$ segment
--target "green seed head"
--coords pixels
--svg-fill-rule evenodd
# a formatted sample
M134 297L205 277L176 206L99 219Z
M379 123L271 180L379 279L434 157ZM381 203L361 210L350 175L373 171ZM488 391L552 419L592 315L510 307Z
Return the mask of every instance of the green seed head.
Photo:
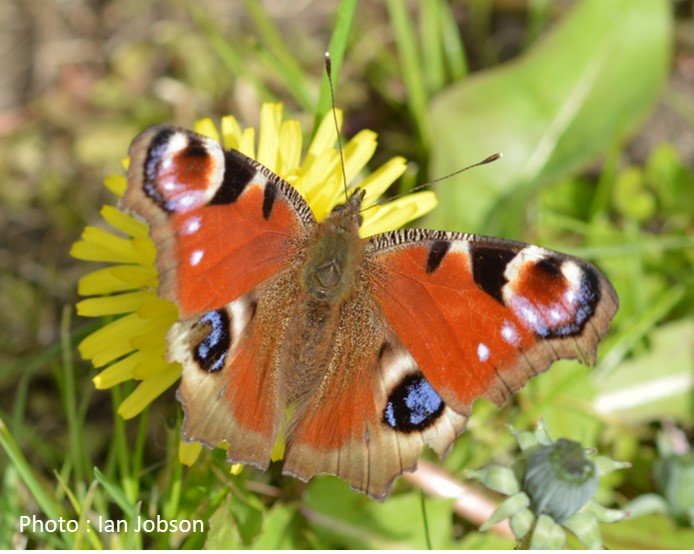
M597 492L598 476L595 464L586 457L583 447L577 442L561 439L554 444L540 448L531 455L524 477L524 489L531 498L531 509L536 515L547 514L560 523L578 511Z

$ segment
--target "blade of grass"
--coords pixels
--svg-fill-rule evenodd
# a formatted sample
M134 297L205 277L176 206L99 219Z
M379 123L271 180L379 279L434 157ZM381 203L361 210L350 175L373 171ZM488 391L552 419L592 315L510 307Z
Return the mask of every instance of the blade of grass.
M339 5L334 27L328 48L331 59L331 68L333 81L337 87L339 80L340 71L347 45L348 38L357 4L357 0L342 0ZM330 86L327 77L324 73L322 78L318 101L315 109L316 109L312 136L315 134L321 121L331 108Z
M439 24L441 17L441 3L437 0L420 3L420 32L422 48L422 57L424 77L428 93L432 94L443 88L445 81L445 71L442 45L443 41L442 34L443 30Z
M137 513L134 505L130 501L124 489L119 486L110 480L96 467L94 467L94 473L95 477L106 491L109 496L121 509L131 520Z
M73 537L72 544L72 548L76 549L80 549L85 533L94 549L102 549L103 547L96 534L86 531L87 522L85 515L89 508L81 506L79 501L73 492L58 472L54 470L54 474L60 486L64 492L79 519L78 531ZM93 481L85 496L85 505L90 506L93 497L97 482Z
M84 447L83 437L84 433L77 411L77 402L75 392L75 381L71 339L70 335L71 307L65 305L62 311L60 332L62 352L63 401L67 420L69 449L68 456L71 460L76 481L82 482L87 472L87 457Z
M130 481L132 489L129 495L129 499L133 504L139 496L140 484L144 454L144 448L146 443L149 418L149 407L143 411L139 417L138 428L131 460L131 479Z
M80 548L85 533L93 549L103 549L103 545L96 532L93 532L87 529L87 526L92 527L91 522L87 523L87 515L89 514L98 489L98 480L93 480L90 485L85 496L84 503L81 509L79 520L79 536L75 538L75 549Z
M603 165L597 185L590 207L588 220L592 222L607 212L611 203L611 197L614 186L619 170L620 159L622 150L621 142L609 150L605 161Z
M424 527L424 533L426 544L427 550L433 550L431 541L429 525L426 509L426 500L425 495L423 490L420 490L419 493L420 499L420 503L422 515L422 519Z
M609 350L607 354L598 364L591 376L597 381L606 377L619 365L632 350L653 328L663 318L678 304L685 294L684 286L676 286L666 290L629 326L616 337L611 340L609 336L606 340L606 346Z
M113 425L114 429L114 438L113 445L115 460L123 487L128 492L128 497L134 501L135 497L133 495L134 489L131 483L130 467L129 456L130 452L126 434L126 428L125 420L116 412L123 399L122 388L118 386L111 389L113 401L114 419ZM115 476L111 476L115 482Z
M163 511L164 516L170 519L174 519L174 515L178 513L182 487L182 481L183 467L178 458L178 443L181 439L178 431L181 427L181 416L179 409L175 429L170 433L167 443L167 455L165 472L169 477L168 488L166 492L166 501L164 502Z
M420 142L428 151L431 135L427 112L427 96L421 70L421 65L417 50L417 41L412 23L403 0L388 0L387 4L391 22L395 35L395 39L402 70L402 75L407 91L407 102L409 110L413 117L418 131Z
M315 104L315 100L310 93L308 79L303 69L297 61L290 53L276 27L261 4L258 0L245 0L245 6L258 32L258 36L261 42L267 50L267 58L278 75L283 81L291 95L304 111L311 112Z
M0 549L7 550L11 548L19 549L26 545L18 544L14 535L19 515L24 511L20 502L20 480L17 469L10 465L5 467L2 477L0 500Z
M42 485L8 429L2 419L0 419L0 444L5 451L8 457L35 500L39 507L46 516L51 519L58 519L62 514L62 510L59 504L54 501L52 492L46 490Z
M192 3L186 3L189 12L209 41L211 46L222 62L233 75L244 78L252 84L262 101L276 101L275 97L267 87L252 72L247 69L248 66L242 55L234 49L224 37L220 31L217 24L209 17L202 7Z
M449 4L443 0L439 0L440 4L440 17L439 24L441 28L442 46L451 80L455 81L465 77L468 73L468 65L466 52L455 17Z

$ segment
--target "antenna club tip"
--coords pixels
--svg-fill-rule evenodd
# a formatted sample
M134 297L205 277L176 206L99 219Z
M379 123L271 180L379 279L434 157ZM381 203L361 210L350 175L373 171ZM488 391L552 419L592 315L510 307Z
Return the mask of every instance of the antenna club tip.
M503 153L496 153L489 156L482 161L479 165L482 165L490 163L495 161L503 157Z

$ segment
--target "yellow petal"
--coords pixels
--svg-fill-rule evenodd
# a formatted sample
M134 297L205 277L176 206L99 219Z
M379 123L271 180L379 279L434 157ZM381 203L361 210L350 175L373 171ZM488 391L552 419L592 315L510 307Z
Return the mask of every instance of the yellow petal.
M178 455L180 463L187 466L192 466L198 458L202 450L203 446L201 443L195 442L186 442L182 440L179 443Z
M231 465L230 472L233 475L239 475L242 471L244 467L244 465L240 463L236 463Z
M257 161L277 174L277 167L279 144L279 133L282 117L282 111L283 107L281 103L264 103L261 108L259 138Z
M345 175L349 184L359 172L364 168L375 152L377 144L377 135L373 131L367 130L362 130L345 145L343 152L345 163Z
M148 236L143 238L132 238L132 245L138 254L138 262L142 265L151 265L155 263L157 253L156 248L152 240Z
M118 384L128 380L133 379L133 369L142 358L144 354L140 352L136 352L109 366L93 378L94 386L99 390L110 388Z
M113 266L93 271L81 277L78 283L78 294L82 296L89 296L106 294L120 292L150 286L153 281L156 287L156 269L152 267L125 265L123 266Z
M278 434L274 445L271 452L271 461L278 461L283 459L285 451L286 446L283 434Z
M430 212L438 203L435 195L431 190L418 193L411 194L393 201L389 203L367 211L370 216L364 223L360 229L360 237L366 237L396 229Z
M137 387L121 404L118 409L118 414L125 419L129 419L137 415L149 405L153 400L159 396L179 379L181 371L180 364L168 364L167 368L162 372L152 377L141 382Z
M324 191L325 184L332 175L337 175L336 171L339 165L340 161L338 153L333 150L326 150L318 156L314 158L310 164L306 159L300 170L301 176L295 184L300 193L306 198L314 213L316 213L315 198Z
M225 148L235 149L238 150L240 145L241 137L241 128L235 117L229 115L222 117L221 121L222 143Z
M121 263L133 263L145 265L153 263L152 251L144 252L137 247L137 242L145 239L126 239L98 228L87 226L84 231L81 240L73 244L70 253L73 258L91 261Z
M376 170L361 181L359 187L366 191L362 206L367 208L390 187L407 169L407 164L405 159L401 157L394 157L381 166Z
M209 118L203 118L195 122L194 127L195 132L210 138L219 142L220 139L218 131L213 121Z
M348 186L357 174L364 168L375 152L376 146L376 133L364 129L345 145L343 152L344 164L344 177L342 165L338 165L337 174L326 181L320 192L320 201L326 203L329 211L337 204L346 202L351 190L346 191L345 182Z
M157 349L166 343L166 338L169 327L175 322L176 318L175 317L168 320L161 319L156 321L156 324L146 331L135 336L131 340L131 344L136 348L140 350Z
M127 180L125 176L117 174L109 174L104 178L103 183L106 188L112 192L119 196L123 196L127 187Z
M84 317L94 317L127 313L136 311L141 306L144 301L156 297L155 291L139 291L96 298L92 298L81 301L76 304L77 314Z
M100 212L105 221L117 230L132 237L147 237L149 233L149 226L145 223L125 213L113 206L109 205L104 205Z
M177 310L175 305L170 301L166 299L157 297L157 298L150 299L142 305L138 312L139 315L144 318L148 318L152 319L162 317L169 319L172 317L177 318Z
M299 167L301 157L302 139L301 128L297 120L289 120L283 122L280 130L279 145L278 170L278 174L285 178Z
M135 347L132 342L133 338L151 330L153 324L160 324L160 322L141 318L136 314L129 314L108 324L86 337L77 347L83 359L90 359L95 367L100 367L112 361L133 351Z
M307 158L314 157L319 155L328 149L332 149L337 139L337 135L332 110L324 116L312 141L308 149ZM342 109L335 109L335 117L337 118L338 130L342 129L343 115Z
M239 151L245 155L251 158L256 159L255 152L255 128L249 127L243 131L240 142L239 147Z
M163 347L161 351L153 350L143 351L144 356L133 368L132 373L134 378L138 380L147 380L167 370L169 364L165 360L165 356ZM161 345L163 346L164 342L162 341Z

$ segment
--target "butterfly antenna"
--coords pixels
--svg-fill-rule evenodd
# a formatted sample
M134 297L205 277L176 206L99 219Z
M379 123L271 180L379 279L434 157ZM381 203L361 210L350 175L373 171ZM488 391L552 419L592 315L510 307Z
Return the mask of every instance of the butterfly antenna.
M414 187L407 192L392 197L386 198L369 206L362 209L360 213L377 206L384 204L401 197L405 196L441 181L448 179L473 168L491 163L503 157L503 153L495 153L480 161L446 175L418 185Z
M346 174L343 150L339 126L336 113L335 98L332 77L332 66L330 54L326 50L324 60L327 79L329 84L329 88L331 100L331 109L337 136L338 150L340 158L345 198L345 203L348 199L348 187L346 179Z

